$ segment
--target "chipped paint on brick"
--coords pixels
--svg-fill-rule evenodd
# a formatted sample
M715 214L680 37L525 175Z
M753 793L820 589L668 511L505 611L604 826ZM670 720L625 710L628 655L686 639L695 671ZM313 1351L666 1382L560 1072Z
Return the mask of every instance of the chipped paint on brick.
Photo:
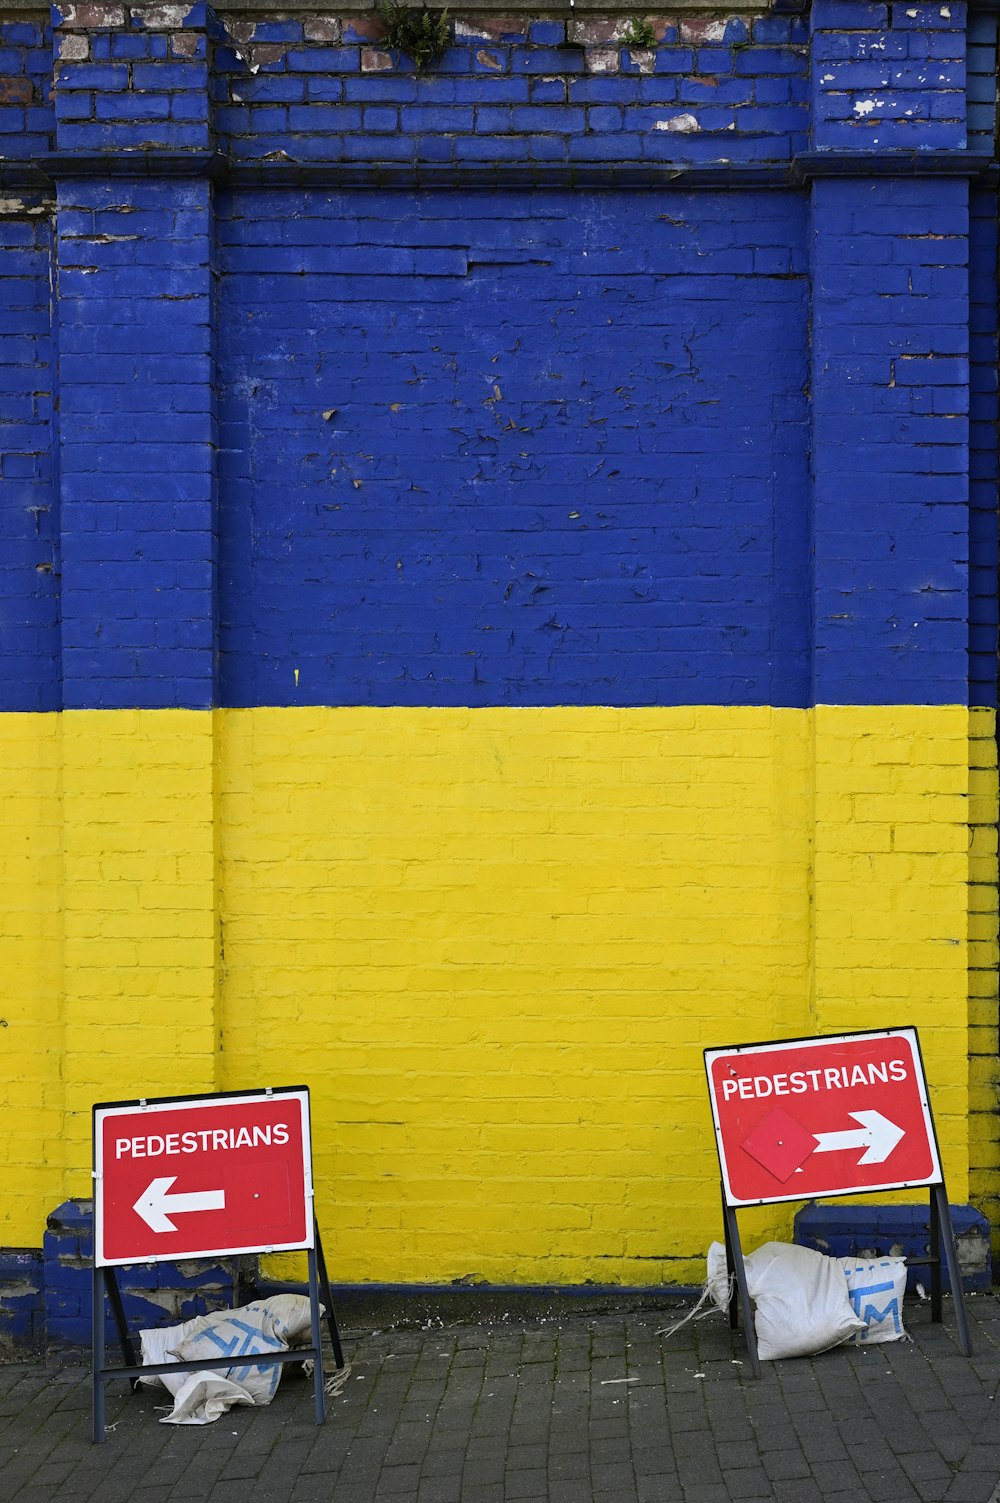
M690 113L684 113L679 115L655 121L653 126L653 130L660 131L686 133L696 132L700 129L698 119Z

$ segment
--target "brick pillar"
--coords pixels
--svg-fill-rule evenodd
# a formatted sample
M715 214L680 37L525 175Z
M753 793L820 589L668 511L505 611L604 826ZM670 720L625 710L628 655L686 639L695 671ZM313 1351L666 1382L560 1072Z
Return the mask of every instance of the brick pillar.
M965 147L965 6L873 4L863 0L817 0L812 9L813 149L806 160L812 202L814 657L815 747L814 977L817 1028L913 1023L921 1029L953 1201L968 1194L969 711L968 706L969 574L969 189L961 154Z
M211 1088L214 1082L216 965L214 770L215 544L212 240L212 189L206 170L211 142L205 7L89 5L68 7L56 32L57 204L61 496L66 1099L71 1170L89 1165L89 1111L93 1101Z

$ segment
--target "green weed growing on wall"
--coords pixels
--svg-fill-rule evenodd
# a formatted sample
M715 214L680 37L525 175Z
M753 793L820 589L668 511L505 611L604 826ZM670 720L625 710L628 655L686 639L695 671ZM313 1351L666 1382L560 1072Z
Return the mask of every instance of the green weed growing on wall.
M631 17L627 27L620 39L621 45L633 48L653 48L656 44L656 35L653 27L646 17Z
M450 25L447 9L435 12L425 5L418 7L408 5L400 0L378 0L378 14L386 30L385 43L391 49L404 53L410 57L419 71L442 55L450 42Z

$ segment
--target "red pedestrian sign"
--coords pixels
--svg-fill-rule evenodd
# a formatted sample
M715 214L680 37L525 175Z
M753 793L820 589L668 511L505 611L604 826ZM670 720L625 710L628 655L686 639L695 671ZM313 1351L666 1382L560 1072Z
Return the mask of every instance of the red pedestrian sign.
M308 1089L302 1088L102 1104L94 1106L94 1204L95 1266L104 1266L204 1256L312 1248L314 1233Z
M904 1029L705 1050L705 1059L726 1204L736 1206L929 1185L942 1181L941 1169L916 1030Z

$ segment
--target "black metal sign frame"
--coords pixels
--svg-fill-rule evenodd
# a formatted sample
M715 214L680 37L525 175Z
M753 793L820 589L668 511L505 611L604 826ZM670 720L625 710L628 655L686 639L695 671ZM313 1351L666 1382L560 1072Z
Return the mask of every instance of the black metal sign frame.
M93 1442L102 1443L105 1439L105 1383L120 1377L132 1381L148 1376L219 1369L224 1359L205 1358L145 1365L137 1360L136 1350L128 1329L117 1274L119 1265L98 1263L98 1223L100 1195L95 1194L92 1259L92 1354ZM314 1212L312 1218L312 1245L301 1250L307 1250L311 1344L286 1350L242 1354L236 1366L266 1366L312 1360L316 1424L325 1423L325 1400L320 1293L324 1301L328 1327L336 1368L343 1369L345 1365L331 1294L319 1226ZM106 1300L110 1305L123 1357L123 1366L106 1366ZM208 1096L147 1098L141 1103L156 1107L186 1100L211 1101L245 1097L246 1091L212 1093ZM138 1102L96 1103L93 1112L92 1162L96 1165L96 1112L107 1107L138 1105ZM307 1087L267 1088L266 1096L308 1092ZM263 1243L256 1251L269 1251Z
M943 1322L941 1262L947 1266L954 1304L960 1350L967 1358L973 1354L953 1226L943 1170L938 1179L928 1185L929 1201L930 1245L928 1256L903 1259L907 1266L929 1267L931 1272L931 1313L933 1322ZM743 1315L744 1332L753 1376L760 1377L760 1363L755 1328L737 1219L737 1208L728 1198L721 1138L716 1130L716 1146L720 1164L720 1189L724 1222L727 1274L730 1290L728 1309L731 1330L738 1331L740 1308ZM822 1040L823 1036L732 1046L733 1050L750 1051L768 1044L795 1044ZM938 1168L941 1160L932 1107L928 1096L927 1103L928 1123ZM728 1046L716 1046L704 1050L706 1069L708 1075L708 1058ZM761 1199L753 1204L787 1203L790 1197L778 1195L773 1202ZM808 1196L809 1202L841 1197L837 1194ZM922 1069L922 1057L917 1030L913 1030ZM897 1030L868 1030L879 1035ZM864 1037L864 1030L849 1037ZM904 1189L901 1185L887 1188Z
M114 1378L133 1380L147 1376L218 1369L220 1359L204 1358L157 1364L142 1364L137 1361L134 1344L128 1330L115 1266L101 1266L93 1265L92 1379L93 1389L93 1441L101 1444L105 1439L105 1383ZM335 1317L319 1227L314 1217L314 1247L308 1250L309 1290L311 1321L311 1342L309 1346L279 1351L241 1354L239 1366L263 1366L312 1360L316 1423L323 1424L325 1419L325 1402L320 1293L323 1297L335 1364L339 1370L345 1366L339 1333ZM124 1366L105 1366L105 1296L110 1304L122 1352Z

